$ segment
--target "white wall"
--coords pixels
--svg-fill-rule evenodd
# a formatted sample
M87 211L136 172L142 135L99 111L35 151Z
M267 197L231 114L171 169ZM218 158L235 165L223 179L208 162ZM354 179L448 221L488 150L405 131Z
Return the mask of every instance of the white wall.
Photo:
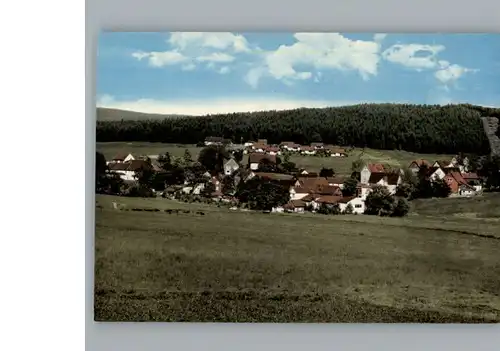
M365 209L365 204L364 200L358 197L357 197L346 203L347 204L341 203L339 204L340 210L343 211L345 210L349 203L350 204L351 204L353 208L353 212L359 214L360 214L364 213Z
M360 182L363 184L368 184L371 173L366 165L362 170L361 173Z
M250 169L253 170L257 170L259 165L259 163L250 163Z

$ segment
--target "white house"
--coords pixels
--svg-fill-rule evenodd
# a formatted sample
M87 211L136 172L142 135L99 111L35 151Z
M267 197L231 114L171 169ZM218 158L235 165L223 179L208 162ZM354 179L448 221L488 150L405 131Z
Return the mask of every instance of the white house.
M374 173L378 173L385 174L386 171L384 166L381 164L367 164L363 168L362 167L360 180L361 184L369 184L370 176Z
M314 155L318 152L317 151L314 147L308 146L304 146L302 147L301 148L301 154L306 155Z
M344 197L338 201L339 207L341 211L345 211L345 210L349 204L351 205L353 209L353 213L360 214L364 213L365 209L365 200L359 197Z
M133 181L137 180L137 172L143 169L152 169L151 164L144 160L138 160L134 159L132 160L128 160L124 162L114 162L109 164L108 167L110 171L115 173L119 175L122 180L126 181Z
M122 163L132 161L136 159L132 154L128 153L119 153L110 160L112 161L107 162L107 164L114 163Z
M232 174L239 169L239 164L232 158L225 163L223 167L224 169L224 174L226 175L230 175Z

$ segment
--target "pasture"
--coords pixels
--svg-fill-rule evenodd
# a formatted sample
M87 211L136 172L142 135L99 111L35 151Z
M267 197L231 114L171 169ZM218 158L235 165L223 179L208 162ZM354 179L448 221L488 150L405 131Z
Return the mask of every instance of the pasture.
M97 195L95 246L95 321L284 322L500 322L500 221L499 195L486 195L481 199L465 199L421 200L412 204L413 214L406 218L380 218L360 215L344 216L330 216L310 214L269 214L234 211L213 205L177 202L172 200L129 198ZM157 212L132 211L133 207L162 210ZM123 210L113 209L112 200L123 204ZM459 216L459 210L470 215ZM464 206L463 201L471 201L469 206Z
M353 161L359 158L367 162L382 163L395 167L402 167L406 168L412 160L423 158L432 162L439 159L451 159L452 155L426 154L420 154L403 151L393 150L355 149L349 153L349 157L337 157L293 156L289 159L299 167L302 167L308 170L318 172L322 167L333 168L337 174L346 176L351 174L351 166ZM128 152L139 155L156 155L168 152L173 156L182 157L185 149L189 150L195 160L201 148L191 145L153 143L133 142L129 143L123 142L110 142L108 143L97 143L96 150L104 154L107 160L111 158L120 152ZM245 156L244 162L247 161Z

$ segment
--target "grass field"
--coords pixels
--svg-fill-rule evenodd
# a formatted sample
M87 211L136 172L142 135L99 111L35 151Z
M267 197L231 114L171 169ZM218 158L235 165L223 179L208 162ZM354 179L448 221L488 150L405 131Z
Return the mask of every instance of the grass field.
M340 175L350 175L352 162L360 157L364 160L374 162L384 163L396 167L408 167L411 161L422 158L426 159L432 162L439 159L450 159L453 155L423 154L417 154L404 151L390 150L356 149L351 152L347 158L333 157L329 157L325 158L312 156L292 156L291 161L296 163L297 167L302 167L312 171L319 171L322 167L333 168ZM129 152L134 154L155 155L167 152L175 156L182 156L186 147L195 159L202 148L198 148L194 145L179 145L156 143L139 143L111 142L109 143L97 143L97 151L102 152L107 159L111 158L121 151Z
M308 214L268 214L232 211L211 205L179 203L171 200L97 196L96 200L103 208L96 211L95 261L95 319L111 321L192 321L249 322L500 322L500 195L486 195L477 199L450 199L412 202L413 214L406 218L380 218L368 216L327 216ZM141 212L113 210L111 201L121 202L130 210L135 207L146 208L191 210L191 213ZM465 206L464 201L470 201L470 206Z

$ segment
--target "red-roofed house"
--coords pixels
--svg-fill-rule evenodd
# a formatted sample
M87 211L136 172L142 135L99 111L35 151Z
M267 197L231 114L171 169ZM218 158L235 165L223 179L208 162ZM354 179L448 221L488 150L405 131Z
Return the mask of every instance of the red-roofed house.
M374 173L379 173L383 174L387 171L386 170L384 166L385 165L379 164L370 163L370 164L365 165L361 171L361 178L360 180L362 184L369 184L369 180L371 175Z
M409 166L409 169L414 173L412 174L417 174L423 166L427 167L431 167L431 165L427 160L423 159L418 159L413 161L412 161Z
M451 195L460 196L472 196L476 194L476 191L473 186L469 185L462 176L459 172L450 172L444 177L444 181L447 183L451 190Z
M316 148L315 148L312 146L301 146L301 154L306 155L313 155L317 153Z

